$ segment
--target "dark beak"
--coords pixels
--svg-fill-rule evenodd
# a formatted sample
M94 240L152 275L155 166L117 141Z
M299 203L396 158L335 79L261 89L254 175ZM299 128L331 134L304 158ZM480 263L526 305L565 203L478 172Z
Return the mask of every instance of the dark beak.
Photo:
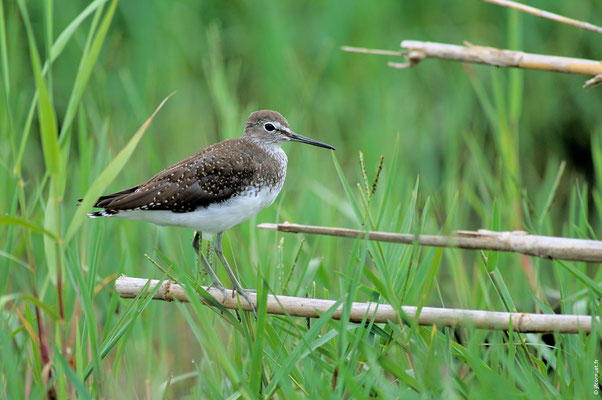
M335 150L333 146L326 144L292 132L287 132L287 135L290 139L292 141L309 144L312 145L319 147Z

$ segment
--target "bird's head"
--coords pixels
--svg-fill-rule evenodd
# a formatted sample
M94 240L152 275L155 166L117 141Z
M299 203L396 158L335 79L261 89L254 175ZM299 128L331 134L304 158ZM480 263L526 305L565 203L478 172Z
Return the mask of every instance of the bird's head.
M329 145L295 133L291 130L287 121L280 113L270 110L260 110L250 114L245 125L244 136L251 138L256 141L263 144L270 144L279 145L286 142L292 141L309 144L316 146L334 150L334 147Z

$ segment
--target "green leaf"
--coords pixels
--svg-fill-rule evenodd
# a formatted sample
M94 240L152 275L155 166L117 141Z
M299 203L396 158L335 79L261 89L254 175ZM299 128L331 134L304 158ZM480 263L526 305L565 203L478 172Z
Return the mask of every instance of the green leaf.
M582 272L573 266L561 260L554 260L557 262L569 272L582 282L585 286L592 290L598 297L602 296L602 290L599 284L590 278Z
M0 225L18 225L26 228L30 230L35 232L42 233L50 237L56 241L58 237L53 233L47 230L42 227L31 222L23 218L14 216L10 216L4 215L6 216L0 216Z
M498 265L499 253L496 251L486 251L487 256L486 267L488 273L492 273L496 269ZM491 231L500 231L500 215L497 201L494 199L493 205Z
M257 322L255 340L253 344L253 348L250 371L251 377L250 382L252 386L253 393L260 395L261 393L262 373L263 371L262 364L264 356L264 343L266 335L265 331L266 329L267 300L268 288L264 279L262 282L262 286L261 290L257 292L258 296L257 307L258 316L257 317Z
M88 327L90 355L92 367L95 375L94 385L98 388L99 382L102 382L104 375L102 360L99 353L98 327L93 304L93 299L86 289L87 285L82 270L78 264L73 262L66 263L68 276L75 290L83 311L84 317Z
M90 47L89 51L84 53L81 60L75 80L74 86L71 94L61 129L61 136L63 136L70 128L85 88L88 82L95 64L97 60L118 3L118 0L113 0L110 5L94 38Z
M50 51L50 60L46 60L42 72L43 76L49 70L50 66L62 52L66 45L85 18L108 0L96 0L88 5L58 36ZM26 121L25 127L22 134L22 138L16 158L15 164L15 168L20 169L21 164L30 130L29 128L33 118L33 113L35 104L38 98L38 94L37 90L33 97ZM6 71L5 80L8 80L8 72ZM1 59L6 60L5 55Z
M562 177L566 166L566 161L562 161L560 164L559 169L556 176L551 190L549 194L540 216L539 221L539 225L542 226L546 216L550 209L554 199Z
M331 151L333 161L335 168L340 180L343 185L345 192L352 206L359 224L362 223L363 219L358 203L345 177L341 167L337 160L335 153Z
M86 388L84 383L82 381L73 370L68 363L61 354L61 351L55 347L54 355L54 359L60 361L58 363L75 389L76 389L78 394L78 398L85 399L92 399L92 397Z
M268 386L264 392L268 397L272 396L274 392L285 375L293 368L294 364L300 361L305 356L318 347L323 344L319 335L322 328L329 322L331 317L341 304L341 300L338 300L335 304L316 321L312 323L311 327L304 335L301 341L289 355L279 368L277 368L275 373ZM310 350L307 352L304 350Z
M27 10L23 0L19 0L19 5L24 21L29 44L30 56L36 87L38 91L38 113L43 152L47 170L51 176L59 176L61 167L58 140L58 134L57 123L54 109L46 83L43 79L40 59Z
M157 283L151 291L148 290L151 281L149 279L135 299L134 298L128 309L124 314L124 316L114 328L102 345L98 354L100 359L104 359L124 335L130 332L134 324L153 299L158 290L160 289L165 278L165 274ZM94 361L86 367L84 374L84 379L88 379L88 378L95 368Z
M0 1L0 59L2 70L2 78L5 89L5 94L8 100L10 93L10 81L9 77L10 75L9 71L7 50L6 31L6 26L3 7L3 5Z
M66 45L82 22L95 10L108 1L109 0L95 0L88 5L77 17L72 20L69 24L59 35L52 46L50 53L50 63L54 62L56 59L62 52ZM48 62L44 64L43 73L47 71L49 67Z

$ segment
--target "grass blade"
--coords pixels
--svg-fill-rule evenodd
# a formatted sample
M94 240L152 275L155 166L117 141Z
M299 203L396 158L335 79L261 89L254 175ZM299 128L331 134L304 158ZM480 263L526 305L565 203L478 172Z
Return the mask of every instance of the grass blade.
M93 68L97 60L118 3L118 0L113 0L110 5L104 17L92 42L89 52L85 52L80 63L73 88L62 125L61 130L61 137L63 137L70 127L76 114L77 109L86 86L92 73Z
M569 272L582 282L585 286L592 290L597 296L602 297L602 289L599 284L590 278L582 272L568 263L561 260L554 260L557 262Z
M0 56L2 71L2 78L4 85L4 89L7 100L10 96L10 75L8 63L7 49L6 32L6 26L4 12L4 6L3 1L0 1Z
M57 236L53 233L34 223L26 219L20 217L12 216L8 216L0 216L0 225L4 224L5 225L18 225L35 232L42 233L48 236L54 240L57 241Z
M52 46L50 54L50 63L53 63L63 50L77 29L87 17L101 6L109 0L95 0L88 5L77 17L72 20L69 24L59 35ZM49 66L48 62L44 64L43 73L44 73L48 70Z
M354 196L350 186L345 177L341 167L335 155L334 151L331 151L333 162L335 166L336 171L343 186L346 194L352 206L355 213L357 219L359 223L362 223L363 219L358 203Z
M47 170L50 175L55 176L59 175L61 166L58 139L57 121L54 109L46 83L43 79L40 59L27 9L23 0L20 0L18 4L23 15L30 51L30 56L36 87L38 91L38 109L39 121L43 152Z
M566 161L561 161L560 165L551 190L545 204L540 216L539 221L539 226L542 226L546 216L548 213L555 198L556 193L563 175L566 165Z
M300 344L291 352L283 363L276 371L264 393L269 397L273 395L283 377L292 369L295 363L299 362L300 358L305 354L306 355L315 350L316 344L320 345L320 339L319 334L322 328L329 322L331 317L341 304L342 299L340 299L325 313L317 321L313 322L311 327L304 335L301 341L304 345Z

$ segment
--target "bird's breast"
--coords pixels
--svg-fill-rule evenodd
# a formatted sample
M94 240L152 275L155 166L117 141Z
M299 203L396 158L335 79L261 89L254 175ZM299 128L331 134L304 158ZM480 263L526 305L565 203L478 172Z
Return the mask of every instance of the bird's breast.
M272 203L275 198L282 188L286 177L287 165L287 157L283 150L277 146L272 147L265 147L262 149L265 153L258 161L258 167L254 175L255 179L253 183L253 188L256 194L270 200L266 206Z

